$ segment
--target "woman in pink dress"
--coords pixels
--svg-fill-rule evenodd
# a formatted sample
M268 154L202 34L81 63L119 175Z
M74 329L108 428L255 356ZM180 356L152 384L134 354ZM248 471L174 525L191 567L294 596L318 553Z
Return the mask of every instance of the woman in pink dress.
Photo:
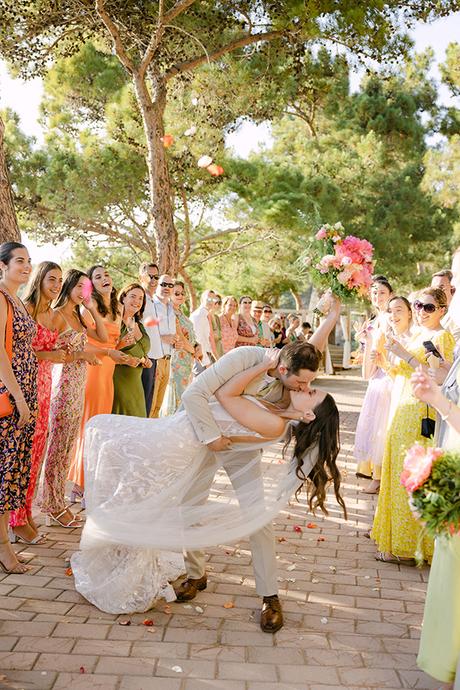
M92 285L92 295L99 315L104 324L108 336L106 341L102 343L88 334L88 345L87 350L93 352L101 361L101 366L89 368L87 374L84 407L75 454L70 467L68 479L74 483L71 496L72 503L78 498L83 502L84 476L83 449L84 428L87 421L95 415L111 413L114 395L113 376L115 365L127 363L130 358L116 348L120 346L124 347L132 343L132 335L128 335L120 344L121 313L116 291L113 286L112 278L104 266L96 265L89 269L88 276ZM95 325L91 316L86 309L83 315L85 323Z
M38 413L32 447L30 476L25 503L18 509L10 513L10 541L22 541L27 544L40 544L46 539L38 533L38 529L32 515L32 504L35 494L36 486L42 463L48 432L48 423L51 391L52 369L54 363L63 363L67 354L65 348L55 349L56 343L59 333L55 323L55 316L50 304L59 296L62 284L62 272L59 266L53 262L45 261L36 266L24 300L27 310L37 324L36 335L32 343L38 360L37 393L38 403Z
M54 306L58 328L64 323L65 328L58 338L56 346L67 350L65 364L54 366L50 409L48 445L45 460L43 484L40 499L41 510L47 514L46 519L47 526L51 525L51 521L68 528L78 526L78 521L65 502L65 485L83 413L87 366L101 364L95 354L86 350L88 334L102 343L108 339L104 325L93 301L86 301L97 328L88 328L80 312L80 306L87 297L85 290L88 277L82 272L71 268L65 277L60 294Z
M357 462L357 476L367 478L371 480L368 486L363 489L364 493L378 493L380 484L381 470L388 416L390 407L392 380L383 369L375 364L375 356L379 351L382 355L386 328L386 314L388 302L392 295L392 287L385 277L379 276L372 284L370 294L372 303L376 316L365 324L362 334L362 339L364 343L363 378L368 379L369 383L363 403L356 430L354 456Z
M238 304L236 298L230 295L223 298L222 307L222 312L220 317L222 345L224 354L228 352L234 348L238 335Z

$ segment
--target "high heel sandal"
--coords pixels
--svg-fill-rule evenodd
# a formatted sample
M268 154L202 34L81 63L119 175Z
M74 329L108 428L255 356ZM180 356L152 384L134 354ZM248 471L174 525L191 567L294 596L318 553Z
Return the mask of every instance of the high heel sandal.
M0 559L0 568L4 573L8 575L13 574L25 574L29 569L23 562L18 560L18 563L10 569L7 569L3 562ZM9 539L6 540L2 541L1 540L0 545L9 544Z
M53 521L57 523L60 527L67 528L75 528L82 527L82 521L75 516L70 522L66 523L61 522L60 518L67 513L68 509L67 506L63 511L56 516L50 513L45 515L45 524L47 527L51 527Z
M46 542L47 538L45 534L39 534L31 540L28 540L20 535L16 534L12 528L8 526L8 534L10 543L14 544L15 543L23 543L27 545L40 545Z

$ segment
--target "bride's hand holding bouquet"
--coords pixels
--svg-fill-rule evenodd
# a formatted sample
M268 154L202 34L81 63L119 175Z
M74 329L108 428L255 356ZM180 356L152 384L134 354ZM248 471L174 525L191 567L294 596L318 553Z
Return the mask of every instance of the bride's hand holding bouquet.
M300 256L299 261L302 270L307 271L316 287L330 290L332 294L342 300L347 300L366 297L371 286L374 267L373 254L373 245L365 239L361 239L350 235L346 236L341 223L337 223L333 226L326 224L322 226L311 240L305 252Z

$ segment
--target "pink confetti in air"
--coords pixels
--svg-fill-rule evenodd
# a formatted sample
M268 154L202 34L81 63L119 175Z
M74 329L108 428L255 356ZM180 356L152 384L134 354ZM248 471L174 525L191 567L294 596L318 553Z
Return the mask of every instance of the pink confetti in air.
M93 288L91 280L89 278L85 278L83 283L82 290L84 301L86 301L90 299L93 291Z
M159 319L157 319L151 316L148 316L144 321L144 325L147 327L151 327L158 326L160 322Z

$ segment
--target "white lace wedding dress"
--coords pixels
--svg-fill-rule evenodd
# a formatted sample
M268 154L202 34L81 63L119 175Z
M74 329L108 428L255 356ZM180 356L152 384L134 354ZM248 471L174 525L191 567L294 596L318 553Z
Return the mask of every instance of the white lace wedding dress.
M191 550L239 540L251 534L272 520L288 500L299 483L293 463L277 454L261 455L261 449L275 442L236 443L230 452L211 454L198 440L185 412L179 412L170 417L150 419L113 415L100 415L92 418L86 426L85 445L85 491L87 518L82 534L80 549L71 560L77 591L104 612L121 613L149 610L157 598L175 599L170 582L184 572L183 549ZM212 413L223 434L230 436L258 436L239 424L217 402L211 404ZM312 462L304 470L308 475Z

